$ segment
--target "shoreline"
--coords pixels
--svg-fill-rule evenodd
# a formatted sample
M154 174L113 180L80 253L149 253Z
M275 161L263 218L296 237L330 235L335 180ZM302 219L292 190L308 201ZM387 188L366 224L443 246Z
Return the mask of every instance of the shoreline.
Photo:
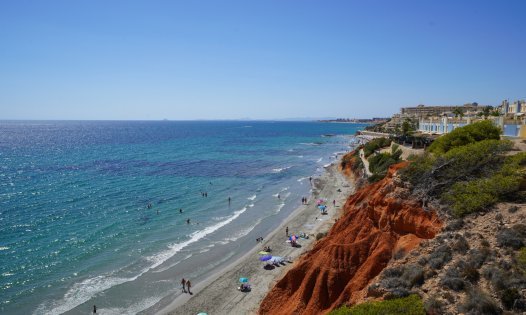
M339 169L340 154L333 164L327 167L321 177L313 179L312 193L307 205L302 205L297 208L274 230L268 235L264 241L230 264L217 271L192 287L194 295L186 294L181 294L162 306L157 305L140 313L153 312L157 314L196 314L200 312L206 312L210 314L230 314L235 313L256 314L262 300L277 281L292 267L299 256L309 251L316 241L316 234L328 232L336 218L340 217L342 207L349 196L354 190L354 184ZM272 269L263 269L264 263L259 261L257 253L265 246L271 246L273 255L291 258L292 263L286 263ZM287 226L290 233L298 234L302 231L310 235L309 239L300 238L298 242L301 247L292 247L286 241L285 230ZM245 277L249 278L252 291L244 293L237 290L239 277ZM321 215L316 205L317 198L327 198L328 215ZM336 208L332 204L332 200L336 200Z

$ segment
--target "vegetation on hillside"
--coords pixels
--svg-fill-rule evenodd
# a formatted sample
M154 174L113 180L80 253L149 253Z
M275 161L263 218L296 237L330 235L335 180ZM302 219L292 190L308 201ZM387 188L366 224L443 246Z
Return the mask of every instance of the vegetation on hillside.
M456 129L452 132L437 139L429 148L429 153L416 158L408 167L401 171L401 177L412 184L414 193L425 202L434 199L450 206L453 214L460 217L474 212L483 210L499 201L511 198L519 191L525 177L526 153L522 153L512 156L505 155L512 149L512 143L505 140L499 140L500 129L487 120Z
M498 127L494 126L492 122L486 120L479 122L455 129L451 132L435 140L429 148L429 152L437 154L443 154L454 148L484 140L492 139L495 140L499 140L501 131Z
M400 162L400 158L402 151L398 147L398 145L393 145L390 153L385 152L376 154L368 158L369 165L369 169L372 174L369 178L369 182L375 182L380 180L386 176L389 167L394 164Z
M355 150L353 151L348 153L343 156L341 160L340 165L342 169L347 169L345 168L350 167L352 171L355 171L361 168L363 168L363 164L362 161L359 156L359 150Z
M366 143L363 148L364 154L366 158L375 153L375 151L389 146L391 142L391 140L387 138L376 138Z
M395 252L392 259L400 261L383 270L375 283L370 284L368 293L372 296L397 299L383 302L367 303L352 307L341 308L331 314L394 314L411 313L407 310L401 311L391 309L386 311L377 307L391 301L404 301L409 298L421 299L414 293L427 296L420 314L464 313L469 314L501 314L506 311L519 313L526 311L526 226L523 222L525 209L512 204L506 211L505 204L493 207L497 203L503 201L513 202L526 200L526 152L513 151L513 142L500 139L500 129L487 120L456 129L434 141L424 155L411 157L409 165L398 172L416 199L421 200L425 209L430 202L439 210L453 216L445 215L447 224L436 238L423 243L402 261ZM370 170L381 174L386 168L388 157L393 159L394 151L389 154L377 154L369 158ZM478 212L485 212L479 216L464 217ZM438 294L426 295L434 291Z
M368 302L350 307L344 306L332 311L329 315L424 315L426 314L422 300L418 295L412 295L403 298L381 301Z

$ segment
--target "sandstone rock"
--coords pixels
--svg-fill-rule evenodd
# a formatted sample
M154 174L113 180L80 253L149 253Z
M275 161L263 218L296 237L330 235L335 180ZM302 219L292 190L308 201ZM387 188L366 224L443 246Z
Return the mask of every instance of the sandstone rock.
M421 240L433 238L442 225L435 212L422 210L420 202L406 198L397 198L393 192L400 188L392 178L399 168L404 167L404 162L391 167L386 178L374 184L364 187L349 198L344 207L344 214L331 229L326 237L315 245L313 249L301 258L294 267L280 280L264 299L259 310L259 314L324 314L343 304L353 304L364 299L367 295L367 290L370 283L386 266L396 250L402 249L409 253ZM397 196L406 196L406 194L398 192Z

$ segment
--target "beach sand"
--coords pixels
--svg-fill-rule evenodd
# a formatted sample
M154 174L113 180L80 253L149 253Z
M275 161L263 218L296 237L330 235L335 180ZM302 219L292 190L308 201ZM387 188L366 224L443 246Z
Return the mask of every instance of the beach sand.
M293 265L300 255L311 249L316 240L316 234L327 232L341 213L342 206L354 189L353 183L338 170L338 162L328 167L322 176L312 180L313 192L309 199L308 205L303 205L296 209L283 223L252 250L239 259L202 282L192 284L192 295L183 293L156 314L196 314L203 312L210 314L256 314L262 300L274 285ZM265 264L259 260L258 252L262 250L264 246L270 246L274 256L290 257L292 262L269 270L264 268ZM300 238L298 243L302 247L293 247L287 242L286 229L287 225L290 233L298 234L302 232L309 234L309 239ZM240 292L238 289L240 277L245 277L249 279L252 290L248 292ZM322 216L315 202L320 198L327 198L328 214ZM332 204L332 200L336 200L336 208Z

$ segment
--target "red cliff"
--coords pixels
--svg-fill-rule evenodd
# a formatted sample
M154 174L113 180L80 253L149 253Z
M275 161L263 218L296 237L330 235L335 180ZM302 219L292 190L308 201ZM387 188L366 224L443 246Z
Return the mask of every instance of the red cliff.
M331 229L326 237L317 243L312 250L303 256L297 263L275 286L264 299L259 310L259 314L316 314L325 313L343 304L353 304L363 299L370 281L384 269L395 252L402 250L408 252L423 239L433 238L442 226L434 212L427 212L422 209L419 203L409 198L408 191L393 174L405 164L401 163L392 167L385 179L361 189L349 198L344 206L344 213Z

